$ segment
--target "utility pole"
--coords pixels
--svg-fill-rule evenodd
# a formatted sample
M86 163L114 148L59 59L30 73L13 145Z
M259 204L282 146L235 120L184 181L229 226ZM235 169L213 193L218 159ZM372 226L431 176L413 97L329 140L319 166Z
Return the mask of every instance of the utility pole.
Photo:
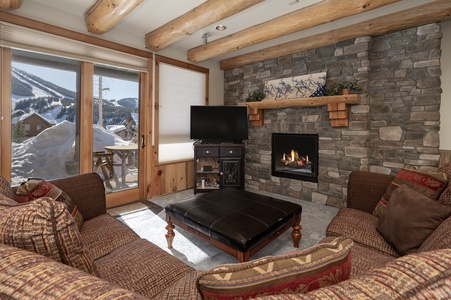
M102 77L103 76L99 75L98 94L98 110L99 116L98 125L101 127L103 127L103 102L102 95L103 97Z

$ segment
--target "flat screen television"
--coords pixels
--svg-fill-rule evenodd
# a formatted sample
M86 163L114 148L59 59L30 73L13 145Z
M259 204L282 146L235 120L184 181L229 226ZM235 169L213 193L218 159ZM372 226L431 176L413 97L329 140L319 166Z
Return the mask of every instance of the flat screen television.
M190 123L190 138L199 142L205 143L224 142L240 142L243 140L248 139L248 121L247 106L191 106Z

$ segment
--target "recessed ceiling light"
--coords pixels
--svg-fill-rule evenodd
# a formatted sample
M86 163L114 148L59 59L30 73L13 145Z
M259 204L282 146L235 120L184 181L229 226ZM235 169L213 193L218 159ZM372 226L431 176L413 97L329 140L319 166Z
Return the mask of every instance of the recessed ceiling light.
M216 25L215 28L216 30L221 31L227 30L225 29L228 28L224 25Z

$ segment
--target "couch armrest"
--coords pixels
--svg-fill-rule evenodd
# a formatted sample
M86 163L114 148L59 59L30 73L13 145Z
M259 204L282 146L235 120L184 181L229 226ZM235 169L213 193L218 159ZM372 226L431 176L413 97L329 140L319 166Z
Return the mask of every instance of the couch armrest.
M106 202L105 189L103 181L99 175L95 173L88 173L79 175L53 180L51 182L66 193L76 204L85 221L106 213Z
M370 213L373 211L378 202L385 192L389 184L393 180L394 176L390 175L365 171L354 171L349 175L347 197L347 207L356 209Z

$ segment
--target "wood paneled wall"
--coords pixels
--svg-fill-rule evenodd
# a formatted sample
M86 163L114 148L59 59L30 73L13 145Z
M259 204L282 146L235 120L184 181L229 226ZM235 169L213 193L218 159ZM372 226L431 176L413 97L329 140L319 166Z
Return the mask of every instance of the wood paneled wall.
M158 165L153 168L151 173L152 173L151 183L148 189L148 193L147 197L150 199L156 196L172 193L195 187L194 186L194 160L190 161L185 161L174 163Z
M439 166L441 166L447 163L450 163L451 161L451 150L440 150L440 155Z

